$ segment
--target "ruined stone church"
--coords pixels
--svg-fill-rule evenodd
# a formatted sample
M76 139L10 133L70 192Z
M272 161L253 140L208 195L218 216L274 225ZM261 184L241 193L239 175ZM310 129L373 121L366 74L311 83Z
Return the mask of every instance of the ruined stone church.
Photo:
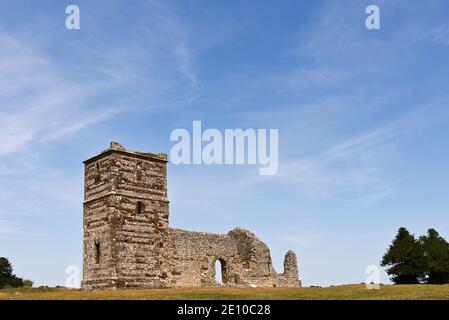
M273 267L269 248L251 232L242 228L236 228L226 234L216 234L190 231L169 227L169 202L167 196L167 178L166 173L167 155L163 153L158 154L129 151L114 141L108 149L85 161L83 217L84 232L83 251L83 288L87 290L108 289L228 286L247 287L271 287L280 286L297 287L301 285L298 273L296 254L292 251L288 251L285 256L283 273L277 274ZM222 283L215 281L215 263L221 262Z

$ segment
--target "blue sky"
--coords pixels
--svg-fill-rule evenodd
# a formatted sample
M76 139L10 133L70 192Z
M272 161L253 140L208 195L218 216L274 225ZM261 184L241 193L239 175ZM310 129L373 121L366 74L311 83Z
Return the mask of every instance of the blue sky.
M418 235L433 227L449 240L448 197L449 95L447 78L449 73L449 4L445 1L418 2L402 1L133 1L2 1L0 5L0 255L10 258L18 275L34 280L37 285L60 285L65 283L67 265L82 265L82 161L106 148L110 141L118 141L132 150L168 153L171 147L170 132L177 128L192 128L192 120L201 120L205 128L279 128L279 170L275 176L259 176L256 166L169 165L170 225L192 230L224 233L239 225L253 231L270 246L275 268L281 273L283 256L289 248L296 251L304 285L325 285L363 282L367 265L377 264L398 228L403 225ZM76 3L81 9L81 29L70 31L65 28L65 6ZM368 4L378 4L381 14L381 30L366 30L365 9ZM389 282L382 272L381 282Z

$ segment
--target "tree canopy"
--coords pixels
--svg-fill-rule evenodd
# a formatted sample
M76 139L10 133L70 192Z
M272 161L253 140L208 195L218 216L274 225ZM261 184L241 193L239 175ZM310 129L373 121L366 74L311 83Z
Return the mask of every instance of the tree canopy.
M8 259L4 257L0 257L0 288L8 287L22 287L23 285L23 279L22 279L18 277L13 274L13 268L11 264Z
M405 228L401 226L387 251L382 258L381 265L387 267L386 272L389 274L392 281L397 284L412 284L421 283L438 284L449 283L449 243L439 235L437 231L433 229L428 230L427 235L419 237L419 240Z
M440 284L449 283L449 243L439 235L437 231L433 229L429 229L426 235L420 237L419 241L424 251L425 273L425 282L431 284Z

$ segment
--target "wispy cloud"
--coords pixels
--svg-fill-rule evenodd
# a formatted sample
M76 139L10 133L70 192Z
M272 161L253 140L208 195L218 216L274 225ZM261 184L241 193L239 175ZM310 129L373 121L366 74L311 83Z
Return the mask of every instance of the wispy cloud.
M108 121L112 122L128 113L187 107L200 93L201 84L195 68L195 53L182 21L170 6L153 1L140 6L136 14L136 20L127 25L127 33L117 35L109 31L109 21L100 14L90 17L88 8L91 4L93 9L99 2L86 4L83 8L83 28L89 28L88 32L70 33L64 34L70 41L60 41L60 31L48 30L45 41L31 32L0 28L0 234L10 235L30 231L31 224L19 225L15 223L25 218L50 220L54 217L78 210L82 199L81 177L78 168L66 170L42 160L49 155L41 153L57 141L75 135L88 127L94 131L96 125ZM49 39L60 44L57 50L52 49ZM108 10L121 10L113 4Z
M289 185L289 190L313 199L328 199L372 203L394 194L399 177L393 168L399 162L402 144L410 139L427 122L439 117L436 112L445 103L432 98L428 103L409 100L411 90L406 81L398 85L389 84L392 78L403 77L410 68L408 62L416 58L415 47L431 40L423 22L428 22L429 16L425 15L419 19L400 18L398 25L385 36L385 31L369 32L364 27L364 4L347 1L345 6L330 1L321 10L317 11L317 16L306 30L301 30L293 47L284 52L286 58L295 60L297 67L272 73L248 86L251 90L263 88L284 96L289 95L290 101L288 107L279 107L275 110L249 112L245 117L261 126L280 127L280 150L286 154L280 159L279 173L273 177L249 179L254 183L271 181ZM386 0L381 6L383 10L402 7L407 10L405 2L395 3ZM438 34L442 41L445 37L445 27ZM247 180L243 187L252 185Z
M194 54L190 48L189 39L180 20L169 6L152 1L143 9L152 16L151 25L136 22L131 31L136 31L127 41L126 47L115 38L77 40L71 48L77 55L76 63L63 56L56 57L48 55L44 45L26 35L15 32L0 31L0 156L16 153L31 143L36 142L42 143L61 138L74 133L84 128L115 117L120 113L141 110L148 110L155 106L170 104L180 106L191 103L198 94L199 82L193 66ZM107 22L97 21L95 26L99 29L107 26ZM122 92L116 99L111 100L115 92ZM188 80L183 82L182 77Z
M0 34L0 83L0 155L5 155L19 151L29 143L50 137L61 137L63 132L73 132L93 123L95 119L103 120L115 114L111 109L90 111L83 104L85 99L92 95L89 84L82 84L74 82L63 75L63 70L59 70L46 56L37 49L32 47L26 40L14 35ZM86 119L74 126L78 119L83 117Z
M193 66L193 50L189 43L189 37L186 31L186 27L182 25L179 17L174 13L173 9L166 4L156 1L148 1L151 7L151 10L156 10L157 12L150 21L142 25L143 30L152 46L167 49L158 54L168 55L171 56L180 72L190 80L193 84L197 84L198 81L196 73Z
M430 111L427 104L379 128L352 137L332 145L313 156L296 161L288 161L280 165L279 174L273 178L283 183L293 184L301 193L313 198L357 201L370 204L390 195L395 191L394 185L398 175L393 175L391 171L398 159L402 142L412 139L424 127L432 121L426 114ZM437 109L439 104L435 101L433 110Z

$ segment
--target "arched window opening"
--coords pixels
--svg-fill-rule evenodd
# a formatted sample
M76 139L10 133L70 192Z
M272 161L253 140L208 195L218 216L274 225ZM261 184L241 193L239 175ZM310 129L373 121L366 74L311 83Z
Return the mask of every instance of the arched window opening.
M215 281L220 284L226 283L224 278L226 270L226 266L224 261L221 259L217 259L215 263Z

